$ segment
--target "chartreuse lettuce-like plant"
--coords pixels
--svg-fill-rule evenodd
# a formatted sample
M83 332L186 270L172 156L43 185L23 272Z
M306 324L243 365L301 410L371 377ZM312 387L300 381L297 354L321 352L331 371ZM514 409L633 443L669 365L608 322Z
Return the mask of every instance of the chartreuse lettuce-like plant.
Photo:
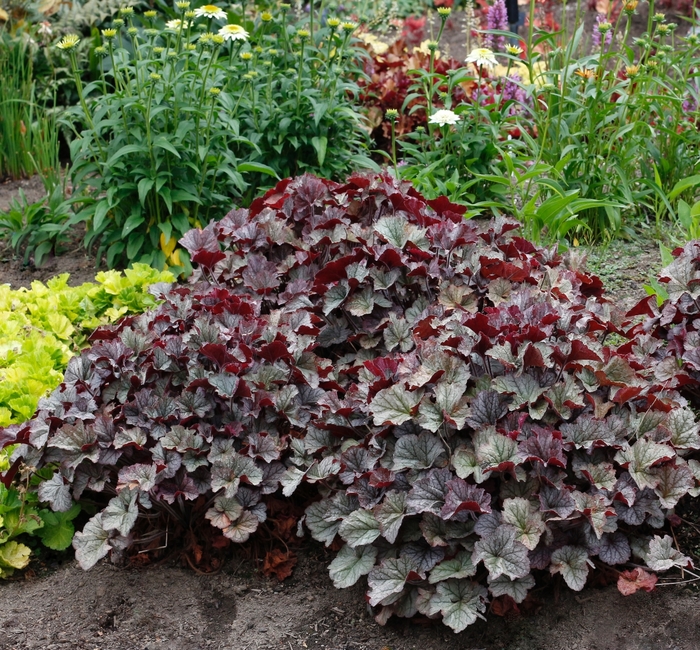
M699 491L694 455L700 447L697 424L685 398L660 377L648 339L617 347L606 344L610 334L622 334L628 323L603 296L600 280L565 267L555 251L539 249L515 235L516 224L503 219L482 224L463 220L464 208L442 199L426 202L415 190L386 176L356 175L342 185L308 176L283 182L250 206L180 240L197 268L189 286L169 290L159 309L96 332L96 345L72 360L63 382L29 423L2 431L6 442L22 443L15 455L31 467L53 467L53 476L39 487L38 498L60 513L85 496L104 505L72 540L79 560L86 569L111 551L122 551L138 541L140 515L160 513L197 531L196 522L207 519L232 541L245 542L265 517L265 498L279 489L289 497L304 483L318 487L319 498L306 509L305 524L317 541L344 543L329 569L335 585L346 588L367 576L368 598L379 620L422 613L460 631L484 614L489 599L525 600L539 570L557 574L573 589L581 590L594 563L625 564L634 556L656 572L689 562L659 530L682 495ZM624 585L628 592L654 581L645 573Z
M33 282L31 288L14 290L8 285L0 285L0 419L0 427L27 420L34 414L39 399L59 384L69 358L85 344L88 331L100 325L113 322L128 312L140 312L156 304L154 297L147 292L148 285L158 282L169 282L174 279L172 274L157 271L145 265L136 265L122 273L114 271L97 273L96 283L85 283L78 287L69 287L67 273L49 280L46 285L38 281Z

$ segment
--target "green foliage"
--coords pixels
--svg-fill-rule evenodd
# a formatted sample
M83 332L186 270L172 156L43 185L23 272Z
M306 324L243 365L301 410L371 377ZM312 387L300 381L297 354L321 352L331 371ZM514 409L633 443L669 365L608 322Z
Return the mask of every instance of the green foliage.
M33 254L35 266L41 266L48 253L58 253L65 236L62 225L69 217L70 202L64 201L64 188L57 184L46 198L30 204L22 190L19 190L19 197L12 200L9 210L5 213L0 212L0 231L5 231L10 239L10 244L15 254L24 254L24 261L26 265Z
M155 305L155 299L145 290L154 282L173 281L171 273L156 271L144 265L137 265L121 274L115 271L101 272L96 276L96 283L86 283L78 287L68 287L68 275L64 274L48 281L46 285L38 281L33 282L31 289L12 290L9 285L0 285L0 427L30 419L36 409L38 400L60 383L68 360L85 344L87 332L101 324L112 323L128 312L137 313Z
M58 131L55 118L36 102L33 63L33 54L30 49L28 34L13 35L0 27L0 78L2 82L2 93L0 97L0 178L8 175L14 179L40 172L48 189L56 184L59 166L58 155Z
M70 223L87 222L86 245L98 244L98 256L106 255L108 266L138 261L179 271L188 269L188 259L174 244L190 227L223 216L232 200L248 202L277 177L309 170L331 177L342 175L354 166L372 166L370 159L359 156L366 145L360 116L351 109L351 98L358 88L348 80L358 52L349 46L351 29L326 28L312 32L298 30L287 23L284 10L275 20L258 20L246 31L240 26L237 38L226 39L217 32L223 19L180 17L158 30L156 18L139 18L147 28L136 27L136 19L130 11L114 23L114 29L102 31L104 43L96 52L105 56L102 79L83 87L75 55L78 42L64 39L58 45L71 60L80 101L67 120L76 135L71 145L71 180L83 205Z

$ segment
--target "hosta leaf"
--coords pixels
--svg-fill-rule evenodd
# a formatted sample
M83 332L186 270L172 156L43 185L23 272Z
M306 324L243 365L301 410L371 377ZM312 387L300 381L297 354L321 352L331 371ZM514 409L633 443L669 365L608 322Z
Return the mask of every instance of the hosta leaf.
M396 540L402 523L406 513L407 493L405 492L391 491L386 494L382 503L375 508L374 515L378 523L381 534L389 543L393 544Z
M474 549L473 561L476 565L479 561L483 561L492 579L504 574L513 579L523 577L529 573L530 569L527 548L516 540L516 533L512 528L505 526L500 526L493 534L476 542Z
M102 525L105 530L117 530L121 535L126 536L131 530L138 516L138 505L136 499L138 492L127 489L123 489L116 497L112 498L102 514Z
M672 459L675 455L674 450L667 445L654 442L645 438L636 441L631 447L619 451L615 457L616 462L625 467L640 488L650 487L655 488L659 480L652 468L655 463Z
M379 391L370 404L370 411L374 418L374 424L379 426L387 423L397 425L399 425L410 420L413 416L414 411L419 403L422 396L422 391L417 391L413 392L409 391L401 384L397 384L388 388Z
M380 533L379 524L372 512L360 509L351 513L340 525L339 532L341 536L348 544L352 548L359 546L370 544L379 537Z
M73 540L76 558L81 566L85 571L93 566L110 551L111 547L109 543L110 534L102 527L102 514L101 512L94 516L86 523L82 532L77 532Z
M438 584L435 594L429 600L429 611L431 615L441 613L445 624L452 628L455 633L461 632L468 626L474 623L481 613L485 611L487 592L485 588L471 581L465 580L449 580Z
M411 434L405 435L398 439L394 451L392 470L411 469L427 469L433 466L446 452L445 447L439 437L430 433L424 432L419 435Z
M665 571L675 566L683 568L691 566L691 562L689 558L681 554L678 550L673 547L674 542L671 536L666 535L662 538L656 534L653 539L649 542L649 548L645 558L647 566L655 571Z
M556 550L552 554L550 570L552 574L557 573L561 573L567 585L575 591L579 591L583 589L587 578L589 564L593 565L588 558L588 553L586 549L578 546L565 546Z
M355 584L361 576L368 574L375 565L377 554L377 549L372 546L364 546L353 548L348 545L344 545L329 566L329 574L333 583L336 588L346 588Z
M382 561L380 565L373 567L369 573L368 580L369 589L368 594L369 604L374 607L387 598L402 591L409 576L415 569L408 558L404 557L402 558L389 558Z
M506 595L510 597L518 604L524 601L527 596L528 591L535 586L535 578L530 574L512 581L508 576L502 575L492 580L489 576L489 590L494 597Z
M542 534L545 530L545 525L540 514L529 500L522 498L515 498L511 499L505 499L503 503L503 521L508 524L512 525L516 531L516 540L522 543L527 549L532 550L536 547Z
M38 488L38 496L40 501L50 503L52 510L60 512L68 511L73 504L70 492L70 486L64 482L64 479L60 473L56 472L51 479L41 482Z
M451 578L456 579L470 577L476 573L476 568L472 562L471 553L464 551L460 551L454 558L442 561L431 571L428 579L431 584L435 584Z

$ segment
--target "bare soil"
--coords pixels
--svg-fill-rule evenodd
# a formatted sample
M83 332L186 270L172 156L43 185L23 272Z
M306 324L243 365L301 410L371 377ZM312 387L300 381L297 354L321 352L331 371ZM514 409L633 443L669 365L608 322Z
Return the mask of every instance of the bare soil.
M459 635L428 619L391 620L386 627L378 626L364 598L362 583L348 590L335 590L325 569L334 555L316 542L306 541L296 551L299 561L291 577L283 583L264 577L249 548L233 551L217 575L201 575L181 565L177 552L161 564L137 568L120 568L105 561L86 573L67 554L57 560L34 561L25 574L0 583L0 650L59 649L98 650L266 650L270 649L371 650L696 650L700 645L700 595L691 584L657 587L657 591L623 598L614 586L614 575L596 579L606 587L589 586L580 593L571 592L559 580L544 575L526 614L497 617L492 613ZM661 266L657 246L651 241L641 240L588 250L588 267L602 276L614 299L630 306L645 295L641 285ZM94 262L80 248L51 260L46 268L23 267L20 260L1 257L0 280L18 286L62 272L70 272L73 281L94 277ZM40 199L42 187L34 180L0 186L0 210L20 186ZM678 529L684 553L693 553L699 536L691 526L685 536Z

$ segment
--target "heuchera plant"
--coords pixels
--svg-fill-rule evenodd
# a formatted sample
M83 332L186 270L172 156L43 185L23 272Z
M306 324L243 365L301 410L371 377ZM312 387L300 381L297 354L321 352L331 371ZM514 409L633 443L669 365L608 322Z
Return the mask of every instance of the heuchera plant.
M279 489L289 498L303 482L318 486L319 499L306 508L305 525L324 544L343 543L329 570L335 586L348 587L367 575L368 598L379 620L422 613L461 631L484 613L488 599L525 600L539 570L561 575L570 588L581 590L594 563L626 564L634 554L655 572L689 564L668 535L653 534L683 495L698 490L690 456L700 445L698 426L685 398L655 374L654 347L646 340L617 348L606 343L609 335L623 333L628 324L603 296L600 280L565 267L555 251L539 249L515 235L516 224L504 219L482 224L463 220L464 208L444 199L426 202L414 189L387 176L353 176L343 185L307 176L283 182L245 210L234 210L221 221L180 240L197 268L189 287L170 290L159 310L100 331L94 348L72 363L63 386L44 402L33 422L2 434L25 444L21 450L29 465L59 464L40 496L61 511L86 491L116 494L74 539L78 558L86 568L110 551L135 542L130 534L140 511L160 508L174 516L203 513L233 541L245 541L264 516L265 496ZM653 588L653 576L637 568L620 576L622 592Z

